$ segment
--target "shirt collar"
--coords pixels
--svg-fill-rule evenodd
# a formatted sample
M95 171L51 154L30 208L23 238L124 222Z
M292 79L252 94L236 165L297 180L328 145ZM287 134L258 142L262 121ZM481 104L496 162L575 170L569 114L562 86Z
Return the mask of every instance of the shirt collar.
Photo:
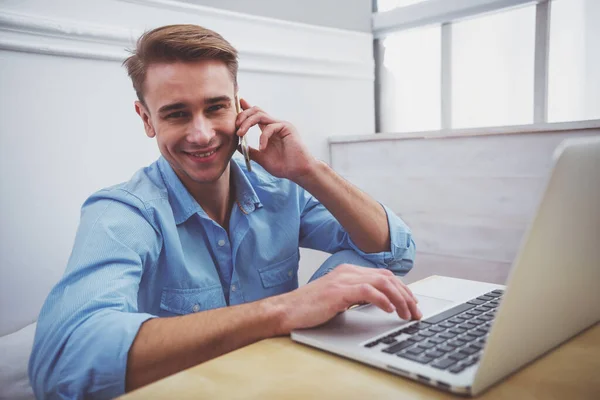
M263 206L262 204L252 185L252 184L246 175L247 170L242 168L238 163L236 159L232 158L230 166L235 191L236 201L237 205L244 214L248 214Z
M166 159L161 156L158 161L158 167L169 193L169 199L173 212L175 223L179 225L184 222L196 213L200 216L207 219L209 218L207 214L187 190ZM251 183L240 166L232 159L230 162L230 167L234 188L234 195L236 198L236 204L244 214L248 214L263 206L262 205Z

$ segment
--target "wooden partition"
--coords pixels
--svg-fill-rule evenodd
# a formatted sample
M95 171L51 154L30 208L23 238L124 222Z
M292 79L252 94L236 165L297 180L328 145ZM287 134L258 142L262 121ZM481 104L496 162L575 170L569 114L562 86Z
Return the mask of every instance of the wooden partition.
M385 134L343 138L330 140L331 165L347 179L391 208L407 222L412 229L417 246L417 257L415 267L405 279L410 282L435 274L499 283L505 283L522 238L544 190L547 179L552 167L554 150L562 140L573 137L600 135L600 120L576 124L549 124L529 130L517 127L489 132L465 131L425 138L418 135Z

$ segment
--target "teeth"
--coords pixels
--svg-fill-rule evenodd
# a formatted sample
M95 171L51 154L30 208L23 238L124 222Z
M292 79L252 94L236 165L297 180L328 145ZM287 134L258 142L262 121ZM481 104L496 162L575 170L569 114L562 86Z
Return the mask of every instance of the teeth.
M193 157L202 158L208 157L215 153L217 151L215 150L212 151L207 153L190 153Z

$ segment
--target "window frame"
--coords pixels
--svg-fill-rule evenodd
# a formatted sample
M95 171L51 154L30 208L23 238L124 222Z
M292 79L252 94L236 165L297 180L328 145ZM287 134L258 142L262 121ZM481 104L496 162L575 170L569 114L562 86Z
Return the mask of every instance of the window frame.
M377 0L373 0L372 26L376 59L376 70L378 71L383 60L380 47L381 40L388 35L399 31L423 27L430 25L441 25L441 75L441 130L446 132L456 130L452 128L452 71L451 67L452 39L452 24L464 19L489 13L508 10L514 8L535 4L534 65L533 112L533 125L548 124L548 90L551 0L456 0L451 2L446 0L432 0L401 7L381 13L376 12L376 4ZM377 72L375 77L376 103L376 127L378 133L380 128L380 120L379 95L380 77ZM483 126L480 128L498 128L498 126ZM599 122L600 120L588 120Z

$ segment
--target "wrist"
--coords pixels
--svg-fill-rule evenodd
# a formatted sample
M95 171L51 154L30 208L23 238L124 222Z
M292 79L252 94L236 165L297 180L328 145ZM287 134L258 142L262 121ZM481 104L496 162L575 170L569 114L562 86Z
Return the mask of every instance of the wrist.
M308 164L306 168L305 172L293 179L294 182L305 189L309 190L310 186L315 184L323 175L330 167L324 162L313 157Z
M289 335L292 329L289 325L287 318L288 312L287 312L285 303L282 297L286 295L280 295L276 296L270 297L261 301L262 310L267 318L267 326L269 326L269 332L271 337Z

